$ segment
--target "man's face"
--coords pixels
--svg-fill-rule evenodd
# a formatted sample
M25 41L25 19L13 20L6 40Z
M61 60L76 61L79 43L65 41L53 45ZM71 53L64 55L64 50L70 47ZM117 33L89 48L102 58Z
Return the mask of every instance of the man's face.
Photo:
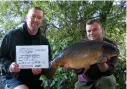
M36 9L33 9L29 10L29 11L27 15L27 19L26 20L28 28L31 32L37 32L38 30L38 29L42 23L43 17L43 12L40 10Z
M95 22L94 23L89 25L87 23L86 28L87 36L89 40L102 40L103 38L103 31L99 23Z

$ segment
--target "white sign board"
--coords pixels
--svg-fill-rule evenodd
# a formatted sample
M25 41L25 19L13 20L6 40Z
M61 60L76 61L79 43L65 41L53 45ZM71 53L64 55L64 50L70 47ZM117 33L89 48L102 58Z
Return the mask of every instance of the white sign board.
M48 50L48 45L33 45L31 46L16 46L16 61L18 65L19 63L19 67L22 69L26 69L37 68L49 68L49 63L48 59L49 61Z

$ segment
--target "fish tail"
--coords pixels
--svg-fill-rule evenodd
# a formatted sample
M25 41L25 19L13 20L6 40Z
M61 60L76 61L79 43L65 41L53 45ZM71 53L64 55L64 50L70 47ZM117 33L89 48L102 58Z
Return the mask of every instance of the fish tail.
M51 61L51 66L52 68L56 68L57 66L56 62L55 61Z

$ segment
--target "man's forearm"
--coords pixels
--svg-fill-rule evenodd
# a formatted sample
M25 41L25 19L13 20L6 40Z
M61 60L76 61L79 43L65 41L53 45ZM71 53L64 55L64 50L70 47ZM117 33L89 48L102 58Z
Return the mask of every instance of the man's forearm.
M104 63L100 63L102 64L98 64L98 66L101 72L106 72L109 68L108 64Z

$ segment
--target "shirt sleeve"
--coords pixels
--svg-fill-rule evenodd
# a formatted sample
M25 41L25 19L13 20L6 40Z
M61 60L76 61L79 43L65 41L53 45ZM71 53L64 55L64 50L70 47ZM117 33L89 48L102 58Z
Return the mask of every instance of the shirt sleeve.
M10 43L9 34L7 34L3 37L0 49L0 64L1 68L0 69L1 75L9 73L9 67L11 63L10 57L9 57Z

